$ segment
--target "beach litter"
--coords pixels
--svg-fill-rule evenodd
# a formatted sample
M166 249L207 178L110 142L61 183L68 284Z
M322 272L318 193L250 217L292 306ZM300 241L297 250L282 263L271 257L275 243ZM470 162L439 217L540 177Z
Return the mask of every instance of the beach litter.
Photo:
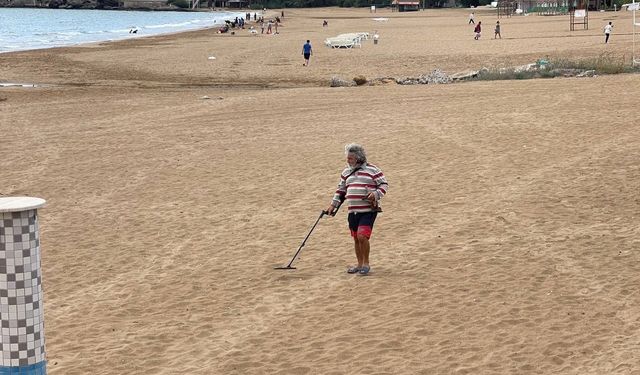
M208 60L214 60L217 58L214 56L210 56L209 55Z

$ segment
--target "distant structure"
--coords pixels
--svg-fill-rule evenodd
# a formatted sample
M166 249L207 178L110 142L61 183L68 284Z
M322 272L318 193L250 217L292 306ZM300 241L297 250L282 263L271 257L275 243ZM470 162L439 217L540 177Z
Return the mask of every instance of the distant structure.
M570 17L570 30L575 31L577 26L582 25L584 30L588 30L588 19L589 3L591 3L591 0L575 0L574 4L570 7L569 11Z
M565 15L569 13L569 0L538 0L537 5L537 14L550 16L557 15Z
M515 12L518 6L517 1L515 0L498 0L496 5L497 13L498 18L505 17L511 17Z
M392 10L393 11L403 12L408 11L418 11L420 8L420 2L417 0L393 0L391 4Z

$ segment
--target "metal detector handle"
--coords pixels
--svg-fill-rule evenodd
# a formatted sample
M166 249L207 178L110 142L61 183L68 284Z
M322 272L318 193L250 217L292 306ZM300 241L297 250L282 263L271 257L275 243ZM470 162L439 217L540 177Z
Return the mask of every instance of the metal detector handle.
M335 208L330 214L328 211L324 210L322 211L322 215L327 215L333 217L336 215L339 210L340 206L336 207Z

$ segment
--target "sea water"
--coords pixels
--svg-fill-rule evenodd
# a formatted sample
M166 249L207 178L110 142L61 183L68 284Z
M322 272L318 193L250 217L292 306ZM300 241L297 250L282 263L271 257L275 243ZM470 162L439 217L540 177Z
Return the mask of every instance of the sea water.
M216 11L212 12L147 11L78 10L68 9L0 8L0 53L5 52L67 46L95 42L117 40L177 32L219 26L226 20L245 17L245 13ZM138 30L135 34L129 31Z

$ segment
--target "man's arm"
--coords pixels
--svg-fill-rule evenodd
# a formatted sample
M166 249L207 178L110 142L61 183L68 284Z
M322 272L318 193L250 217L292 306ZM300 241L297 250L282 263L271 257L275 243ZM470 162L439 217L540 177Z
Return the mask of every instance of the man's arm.
M377 170L373 177L372 177L377 186L375 193L375 200L377 201L379 200L387 193L388 189L388 183L383 173L380 169L377 169Z
M341 178L337 188L335 192L331 203L328 209L326 210L328 214L333 214L334 210L341 206L341 205L345 199L346 195L346 179L341 173Z

